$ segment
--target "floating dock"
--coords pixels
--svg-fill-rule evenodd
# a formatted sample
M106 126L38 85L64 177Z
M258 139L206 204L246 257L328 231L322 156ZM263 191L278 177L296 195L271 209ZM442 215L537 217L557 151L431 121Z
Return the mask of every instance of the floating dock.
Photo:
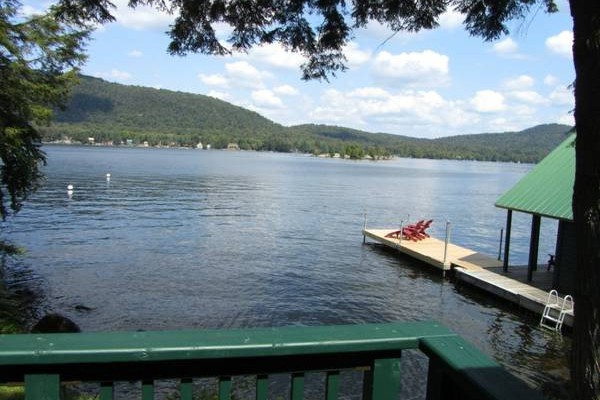
M445 271L452 269L452 265L464 268L483 267L483 268L494 267L502 267L502 262L488 256L460 246L448 243L447 248L445 241L431 237L418 241L414 241L406 239L400 240L396 238L389 238L384 236L394 230L392 229L363 229L363 235L389 247L393 248L402 253L424 262L432 266Z
M452 270L456 279L470 284L520 306L541 316L548 298L548 292L511 278L497 271L501 271L502 262L490 256L459 246L431 237L418 241L385 237L395 229L363 229L363 235L372 239L377 242L394 249L404 254L441 270L444 275L447 271ZM570 327L573 323L573 314L567 312L564 323Z

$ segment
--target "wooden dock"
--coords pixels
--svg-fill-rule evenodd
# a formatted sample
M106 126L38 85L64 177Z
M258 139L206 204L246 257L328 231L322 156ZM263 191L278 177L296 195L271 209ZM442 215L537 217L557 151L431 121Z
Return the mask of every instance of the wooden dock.
M541 316L548 297L548 292L511 278L501 272L502 262L494 258L460 246L449 243L446 248L445 241L430 237L420 241L400 240L396 238L388 238L384 236L395 229L363 229L363 235L404 254L436 268L441 269L443 273L452 270L456 279L470 284L520 306ZM565 324L571 327L573 322L573 313L566 315Z
M390 229L364 229L363 235L387 246L395 249L402 253L424 262L432 266L446 271L451 269L453 265L459 267L467 269L478 268L501 267L502 262L488 256L454 244L448 243L447 251L445 247L445 241L430 237L419 241L404 240L400 240L396 238L388 238L384 236L394 230Z

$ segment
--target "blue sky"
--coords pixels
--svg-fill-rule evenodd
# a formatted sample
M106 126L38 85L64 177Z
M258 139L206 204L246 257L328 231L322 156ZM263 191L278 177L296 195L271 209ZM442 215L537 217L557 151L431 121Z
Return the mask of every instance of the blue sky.
M257 48L248 53L223 57L196 55L178 57L167 55L168 37L165 33L173 17L150 9L128 9L125 0L115 0L117 21L98 28L88 46L89 59L81 72L115 82L174 90L212 96L254 111L286 126L305 123L333 124L369 131L430 138L461 134L520 130L542 123L557 123L573 124L573 93L569 88L575 77L571 56L572 24L567 1L557 0L560 12L549 15L540 10L511 23L511 34L494 42L485 42L464 32L460 14L450 12L443 15L438 29L412 34L400 33L387 40L391 33L383 27L373 24L358 32L346 50L350 69L327 82L302 82L299 66L303 61L299 55L288 53L276 45ZM44 3L24 1L24 12L43 9ZM221 25L217 31L222 38L227 37L228 28Z

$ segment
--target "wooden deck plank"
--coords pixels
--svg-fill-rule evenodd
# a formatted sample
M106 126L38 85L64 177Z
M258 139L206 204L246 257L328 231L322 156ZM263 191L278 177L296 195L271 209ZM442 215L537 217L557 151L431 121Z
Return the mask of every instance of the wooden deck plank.
M497 266L501 266L500 262L483 254L474 251L454 244L449 243L447 248L446 261L444 264L445 242L432 237L424 239L420 241L402 240L395 238L388 238L384 236L394 230L388 229L364 229L363 234L380 243L397 250L414 258L425 262L437 268L445 270L451 269L451 263L457 263L466 268L470 268L481 265Z
M511 277L509 273L502 273L502 262L494 258L457 245L449 243L446 250L445 241L430 237L417 242L404 239L388 238L384 236L395 229L363 229L363 235L400 252L444 271L453 269L457 278L506 300L515 303L528 310L541 315L548 297L548 291L529 285ZM573 321L573 313L568 313L565 319L565 325L572 326ZM522 274L524 271L513 271L513 275ZM444 251L446 251L446 259L444 260Z

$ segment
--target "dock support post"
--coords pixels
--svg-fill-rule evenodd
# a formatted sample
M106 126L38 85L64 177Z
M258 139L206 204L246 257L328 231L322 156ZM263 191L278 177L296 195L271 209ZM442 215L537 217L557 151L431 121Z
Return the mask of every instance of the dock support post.
M502 228L501 227L500 238L498 254L498 261L502 260L501 259L501 255L503 240L504 229Z
M450 238L450 222L448 221L446 221L446 228L445 241L444 254L443 263L445 267L447 260L447 251ZM442 269L443 271L445 270L443 269Z
M512 210L509 209L507 212L506 229L505 244L503 264L503 272L508 272L509 259L510 241L511 236L512 216Z

